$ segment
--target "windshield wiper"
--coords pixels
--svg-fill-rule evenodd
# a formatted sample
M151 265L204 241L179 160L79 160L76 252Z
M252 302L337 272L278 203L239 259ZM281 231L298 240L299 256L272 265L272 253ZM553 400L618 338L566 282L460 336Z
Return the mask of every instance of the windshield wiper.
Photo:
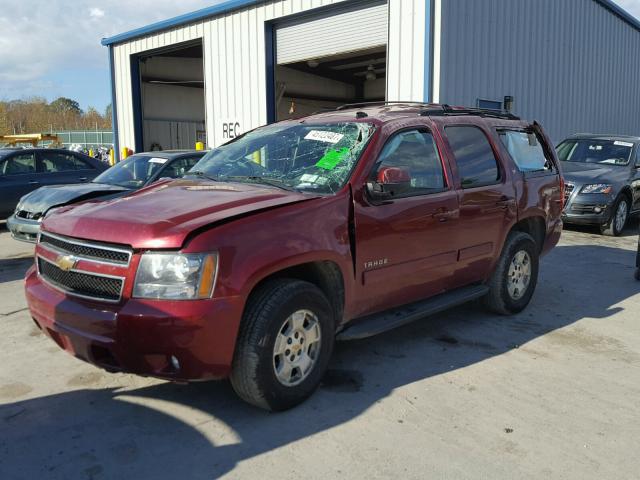
M250 183L255 183L268 185L288 191L297 191L297 189L286 184L282 181L277 179L267 177L259 176L223 176L220 180L226 181L228 180L241 182L242 180L246 180Z
M193 175L199 177L208 179L216 182L220 181L219 179L206 173L203 171L190 171L185 175Z

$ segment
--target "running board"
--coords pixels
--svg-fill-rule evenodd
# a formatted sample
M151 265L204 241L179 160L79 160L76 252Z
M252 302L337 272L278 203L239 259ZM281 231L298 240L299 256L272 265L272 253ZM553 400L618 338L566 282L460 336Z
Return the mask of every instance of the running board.
M482 297L490 291L486 285L473 285L438 295L429 299L356 319L349 323L346 328L337 334L336 339L341 341L363 339L401 326L406 324Z

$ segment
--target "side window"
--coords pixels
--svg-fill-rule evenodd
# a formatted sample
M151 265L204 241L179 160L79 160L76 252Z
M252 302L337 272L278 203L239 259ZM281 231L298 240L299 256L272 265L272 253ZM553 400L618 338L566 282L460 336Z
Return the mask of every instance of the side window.
M73 155L73 159L75 163L76 170L90 170L94 169L94 167L83 159L78 157L79 156Z
M35 163L35 157L34 153L19 153L5 160L0 166L0 174L7 176L25 174L31 174L36 172Z
M201 157L187 157L172 162L161 172L160 176L162 177L177 178L181 177L195 165Z
M635 148L637 148L636 153L636 158L635 165L636 167L640 167L640 145L639 145Z
M92 168L86 163L70 153L53 152L41 151L41 168L43 172L51 173L80 170Z
M411 182L396 196L412 196L438 192L445 188L444 172L440 156L431 133L417 130L411 130L398 133L387 142L381 153L374 171L376 180L383 169L391 167L402 169Z
M534 132L516 131L505 130L498 133L502 142L519 169L520 171L525 172L552 170L551 163L546 157L543 148Z
M473 126L453 126L445 128L445 132L455 158L463 189L496 184L500 181L500 171L494 153L486 136L481 129Z

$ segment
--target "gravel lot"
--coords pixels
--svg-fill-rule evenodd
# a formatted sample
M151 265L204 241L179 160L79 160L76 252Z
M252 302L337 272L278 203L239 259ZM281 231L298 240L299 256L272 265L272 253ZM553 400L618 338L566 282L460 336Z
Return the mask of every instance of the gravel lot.
M515 478L636 479L640 474L640 458L637 451L640 429L640 282L633 280L637 227L635 223L624 238L604 238L586 229L565 231L560 245L542 261L539 285L530 307L512 319L488 315L472 304L365 341L339 344L324 386L308 402L289 412L271 415L243 404L234 395L227 381L184 386L122 374L109 374L74 359L41 334L28 316L21 281L31 261L31 247L14 241L0 224L0 479L170 479L261 478L265 479L392 478L511 479Z

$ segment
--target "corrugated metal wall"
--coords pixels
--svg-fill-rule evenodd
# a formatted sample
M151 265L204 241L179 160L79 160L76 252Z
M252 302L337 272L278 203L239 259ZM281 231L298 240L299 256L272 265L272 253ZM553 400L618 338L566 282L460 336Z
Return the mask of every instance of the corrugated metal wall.
M242 132L266 123L267 115L265 22L320 7L349 0L273 0L171 30L161 32L114 46L114 62L118 131L120 146L132 147L135 143L131 85L130 56L144 51L202 38L203 44L207 138L210 147L223 143L223 123L238 123ZM388 99L424 100L424 73L430 76L425 60L426 19L428 2L424 0L389 0L389 32L387 81Z
M515 97L515 113L527 118L540 120L556 142L575 131L640 135L640 32L593 0L441 0L442 12L440 102L474 106L477 99L500 100L507 94Z

